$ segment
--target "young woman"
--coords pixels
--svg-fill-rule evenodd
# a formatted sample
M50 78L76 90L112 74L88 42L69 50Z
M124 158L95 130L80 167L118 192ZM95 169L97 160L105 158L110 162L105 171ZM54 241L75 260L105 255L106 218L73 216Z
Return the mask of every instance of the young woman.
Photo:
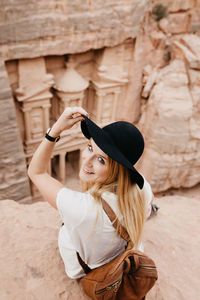
M142 251L141 239L143 226L146 219L150 214L151 210L152 192L149 184L143 177L133 166L138 160L142 154L144 147L144 140L139 130L133 124L126 122L115 122L101 128L88 118L87 112L82 107L75 107L73 108L66 108L59 118L47 134L35 153L33 157L28 170L28 174L30 178L37 187L43 196L52 206L58 210L64 224L60 229L58 241L60 253L64 262L67 275L72 278L80 278L85 275L83 270L78 261L76 252L78 252L83 261L92 269L104 264L108 262L120 254L124 249L126 242L116 232L110 220L102 208L101 200L102 198L109 203L121 223L126 229L129 235L134 248ZM53 148L62 131L69 129L75 124L81 122L81 128L83 133L88 140L88 144L84 151L83 151L79 176L85 187L83 192L74 191L63 186L60 182L53 178L46 172Z

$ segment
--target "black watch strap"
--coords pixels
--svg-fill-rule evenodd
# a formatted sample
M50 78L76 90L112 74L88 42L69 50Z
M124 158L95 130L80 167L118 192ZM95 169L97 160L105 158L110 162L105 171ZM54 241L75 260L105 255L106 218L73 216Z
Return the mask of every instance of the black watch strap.
M51 137L49 134L49 133L51 129L48 129L46 134L45 137L47 139L52 142L58 142L60 140L60 136L56 137Z

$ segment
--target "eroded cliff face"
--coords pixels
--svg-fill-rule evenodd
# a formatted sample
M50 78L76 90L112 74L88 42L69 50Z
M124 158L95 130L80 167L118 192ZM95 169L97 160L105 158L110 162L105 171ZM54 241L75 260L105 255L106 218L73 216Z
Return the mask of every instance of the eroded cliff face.
M68 0L62 1L58 1L54 0L48 1L43 0L38 2L26 0L18 1L7 0L1 5L0 20L0 38L1 50L4 60L35 57L49 55L60 55L68 53L78 53L87 51L90 49L98 49L104 47L111 47L119 44L128 38L135 38L138 33L139 26L149 5L150 0L128 0L124 1L118 0L116 1L110 0L102 2L101 0L76 0L72 1Z
M170 188L189 187L193 186L199 182L200 166L200 154L198 150L200 146L199 127L200 113L199 108L195 103L195 99L200 92L199 85L195 82L199 80L199 72L190 69L187 71L184 61L179 59L174 59L171 63L157 72L155 82L146 105L141 123L143 123L143 131L146 137L146 150L143 157L142 166L143 170L150 179L152 186L155 191L162 191Z
M22 144L19 133L19 129L16 118L16 112L11 89L8 82L8 75L6 71L5 65L0 60L0 199L5 199L11 197L12 199L19 200L23 199L27 201L31 200L29 181L27 177L27 171L25 157Z
M146 62L143 71L142 110L142 116L139 123L146 138L146 149L140 166L142 171L150 181L155 192L166 190L172 187L176 188L193 186L199 183L200 173L200 106L200 57L199 53L200 45L200 38L198 32L194 32L198 25L197 18L194 18L194 10L190 10L189 7L194 7L197 3L194 1L188 2L184 7L182 2L172 5L168 0L168 15L156 22L152 22L152 19L148 19L149 23L146 25L143 46L147 49Z

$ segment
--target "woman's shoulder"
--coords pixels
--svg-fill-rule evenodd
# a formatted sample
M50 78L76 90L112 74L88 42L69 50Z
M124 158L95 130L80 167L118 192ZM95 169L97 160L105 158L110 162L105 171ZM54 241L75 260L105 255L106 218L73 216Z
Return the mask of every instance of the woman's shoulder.
M57 198L57 205L59 209L59 207L70 206L77 207L87 206L87 202L88 204L92 202L93 202L93 198L91 194L88 192L82 192L70 189L71 188L63 187L58 191Z
M147 193L152 194L152 191L150 183L148 182L144 176L143 175L144 180L144 184L143 188Z
M153 200L153 196L154 198L150 183L144 178L144 188L143 186L145 197L147 207L146 208L147 212L146 213L147 217L149 217L151 213L151 204Z
M94 202L93 198L91 194L87 192L81 192L70 189L66 187L62 187L64 188L60 189L57 195L57 202L56 200L58 210L62 219L65 224L66 227L70 228L74 228L81 224L86 218L89 215L93 216L92 211L94 212Z

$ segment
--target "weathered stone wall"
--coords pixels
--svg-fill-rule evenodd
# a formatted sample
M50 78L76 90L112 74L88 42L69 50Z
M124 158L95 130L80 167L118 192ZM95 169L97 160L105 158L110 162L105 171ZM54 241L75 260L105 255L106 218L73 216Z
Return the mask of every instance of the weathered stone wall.
M162 3L168 5L168 15L156 22L150 17L145 27L145 32L143 42L143 47L147 49L145 59L145 66L143 73L142 108L142 117L139 122L145 136L146 144L146 148L140 166L141 170L150 181L153 189L156 193L171 188L190 187L199 183L200 179L200 121L200 57L199 53L200 45L200 39L198 32L194 32L195 27L197 29L200 23L195 17L198 12L195 12L196 1L177 1L173 2L167 1L162 1ZM188 10L191 6L192 10Z
M147 177L150 179L152 186L155 191L161 191L166 190L172 187L176 188L193 186L199 182L200 168L200 129L200 113L199 109L195 104L195 98L193 94L194 90L198 95L198 103L200 93L199 89L194 80L199 78L194 73L193 78L194 89L189 88L189 83L187 73L184 62L181 60L175 59L167 66L157 73L156 82L151 92L150 97L146 105L143 117L143 131L146 137L146 142L147 146L144 155L142 165Z
M7 73L5 67L4 62L0 59L0 200L5 199L10 197L16 200L30 200L30 193L29 182L26 173L26 164L22 144L19 133L19 127L17 126L15 109L11 91L8 81Z
M51 0L51 1L18 0L14 1L10 0L6 1L1 0L0 21L0 51L5 60L20 58L26 58L49 55L62 55L60 54L83 52L92 49L114 46L121 43L126 39L136 37L140 23L144 17L144 13L148 8L149 0L129 0L123 1L119 0L115 1L111 0L104 1L98 0L76 0L72 1L68 0L62 1Z

